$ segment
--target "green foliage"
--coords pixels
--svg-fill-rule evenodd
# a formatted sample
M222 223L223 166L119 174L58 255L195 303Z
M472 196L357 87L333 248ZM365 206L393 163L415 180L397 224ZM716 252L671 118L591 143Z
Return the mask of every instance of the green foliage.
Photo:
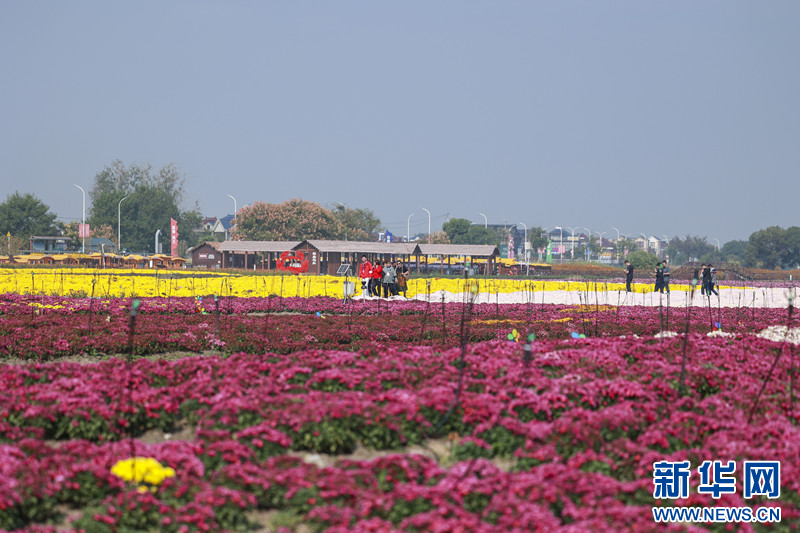
M535 226L529 229L528 235L528 239L531 245L531 248L534 254L535 254L538 249L545 249L549 241L548 235L545 229L539 226Z
M745 262L746 253L748 245L748 241L740 240L734 240L725 243L722 247L721 251L722 261L725 262L741 264Z
M626 258L637 271L643 269L645 270L654 268L658 261L658 257L653 254L642 250L638 250L629 254Z
M751 234L745 254L745 266L773 269L779 267L784 269L797 267L800 262L800 227L794 226L784 229L778 226L771 226Z
M489 244L496 245L501 239L497 232L493 230L480 225L473 225L468 219L454 218L444 223L442 228L452 244Z
M624 257L628 254L631 253L637 249L635 241L631 239L627 238L622 238L617 240L615 244L615 252L618 257ZM672 257L672 255L669 256Z
M183 201L185 179L174 164L168 164L156 172L150 165L140 166L133 164L127 167L118 159L95 175L95 182L89 194L91 201L89 223L93 226L108 225L118 231L118 213L121 219L123 247L136 252L154 252L154 238L156 230L161 230L164 253L169 253L170 217L178 222L179 240L187 246L197 245L197 236L191 231L201 223L202 217L197 206L185 211L180 206ZM127 196L123 203L118 203Z
M369 209L350 209L340 205L333 211L333 215L337 223L337 228L340 232L337 238L353 241L367 241L374 240L372 236L383 229L379 218L375 216L374 212Z
M6 201L0 204L0 231L4 237L10 232L12 236L28 240L31 235L50 236L60 234L60 226L56 221L56 215L50 211L50 207L32 194L28 193L22 194L16 192L7 197Z
M674 237L670 240L667 248L667 252L673 264L681 264L687 262L700 260L702 257L715 251L715 246L708 243L706 237L694 236L686 235L684 238Z

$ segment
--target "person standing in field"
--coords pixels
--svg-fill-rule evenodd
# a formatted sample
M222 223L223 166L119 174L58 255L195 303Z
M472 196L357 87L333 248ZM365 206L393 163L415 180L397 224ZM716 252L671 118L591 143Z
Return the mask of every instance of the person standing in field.
M654 292L663 292L663 273L662 262L657 262L655 269L655 287Z
M403 296L407 298L407 286L408 280L410 276L410 272L408 268L402 263L403 262L398 260L396 270L396 280L397 292L403 294Z
M383 289L383 297L387 298L392 295L393 291L392 285L394 284L396 274L391 262L387 260L384 262L382 283Z
M701 294L704 295L707 293L710 295L711 271L711 265L705 265L705 263L702 267L702 283Z
M372 269L372 277L371 284L372 282L371 290L373 295L377 297L381 297L381 286L382 282L383 272L382 265L379 259L375 264Z
M361 278L362 286L362 297L366 298L367 295L371 295L372 271L372 264L368 260L366 255L361 255L361 262L359 266L359 277Z
M708 265L709 273L709 281L707 289L709 295L714 294L718 296L720 295L715 289L717 282L717 278L716 269L712 265Z
M669 294L670 292L670 285L669 287L670 279L670 268L666 259L662 261L663 267L663 276L662 289L666 289L666 293Z
M631 292L631 287L633 279L634 273L634 269L628 260L625 260L626 284L626 292Z

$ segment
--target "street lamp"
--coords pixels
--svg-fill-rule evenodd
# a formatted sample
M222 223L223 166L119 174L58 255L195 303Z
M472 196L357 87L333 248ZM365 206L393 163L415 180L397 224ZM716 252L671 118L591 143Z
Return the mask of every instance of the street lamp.
M555 226L554 229L556 229L560 231L559 252L560 263L563 263L563 254L564 250L563 239L563 228L560 226Z
M478 213L485 218L485 228L488 228L488 219L486 215L482 213Z
M236 216L236 214L238 210L237 205L237 201L235 197L229 194L226 195L229 197L233 200L234 204L234 219Z
M720 251L720 243L719 239L715 239L717 238L713 239L716 241L717 245L717 251Z
M85 225L85 190L80 186L76 184L72 184L78 188L82 191L83 198L82 219L81 234L83 235L82 239L82 254L85 254L85 240L86 236Z
M431 214L429 210L423 207L420 208L425 211L428 215L428 236L430 236L431 230Z
M406 242L410 242L410 220L414 215L414 213L412 213L408 216L407 223L407 237Z
M571 233L571 261L574 260L574 246L575 248L574 236L575 230L579 228L577 227L567 227L565 228L570 229Z
M120 200L118 204L118 251L120 254L122 250L121 241L121 202L130 197L130 195L127 195Z
M617 242L620 238L620 232L616 227L612 227L612 229L616 231L617 235Z
M527 250L528 243L527 232L527 226L524 222L519 222L519 224L523 225L524 229L524 237L523 248L526 260L527 268L527 275L529 275L530 261Z
M237 203L237 201L235 197L229 194L226 195L233 200L234 204L234 211L233 220L237 219L236 218L236 214L238 210ZM228 233L226 230L226 241L228 238Z

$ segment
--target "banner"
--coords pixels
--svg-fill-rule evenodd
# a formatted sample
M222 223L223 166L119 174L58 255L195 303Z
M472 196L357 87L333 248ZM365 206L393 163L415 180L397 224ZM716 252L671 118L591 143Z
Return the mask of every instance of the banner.
M78 237L82 237L80 238L86 237L90 237L90 228L88 223L84 224L78 223L79 228L79 232Z
M177 221L171 218L170 220L171 226L171 257L178 257L178 232Z

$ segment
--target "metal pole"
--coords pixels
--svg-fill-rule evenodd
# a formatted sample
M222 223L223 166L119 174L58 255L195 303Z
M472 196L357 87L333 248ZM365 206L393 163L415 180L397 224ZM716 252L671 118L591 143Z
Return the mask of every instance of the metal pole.
M131 195L129 195L124 197L119 201L118 206L118 251L120 254L122 250L121 241L121 203Z
M563 241L563 230L561 226L557 226L553 229L558 229L560 232L559 251L559 255L560 263L563 263L563 254L564 250Z
M410 242L410 220L414 215L414 213L412 213L408 216L407 223L407 237L406 242Z
M488 219L486 215L482 213L478 213L485 218L485 228L488 228Z
M76 184L72 184L78 188L82 191L83 202L82 213L82 229L81 233L83 234L82 241L82 254L85 254L85 240L86 236L85 225L85 190L80 186Z
M519 222L519 224L523 225L524 229L524 237L523 248L524 254L526 258L527 270L527 275L529 275L529 267L530 259L527 252L528 241L527 240L527 226L525 223Z
M161 233L160 229L158 229L155 234L154 254L158 254L159 252L159 238L161 234Z
M574 235L575 229L578 229L578 227L567 227L571 232L571 261L575 260L574 259Z
M233 200L234 204L234 215L233 213L234 219L233 218L234 222L236 218L236 214L238 210L237 206L237 202L235 197L229 194L226 195L231 198Z
M421 207L428 215L428 234L430 237L431 229L431 214L429 210L423 207Z

